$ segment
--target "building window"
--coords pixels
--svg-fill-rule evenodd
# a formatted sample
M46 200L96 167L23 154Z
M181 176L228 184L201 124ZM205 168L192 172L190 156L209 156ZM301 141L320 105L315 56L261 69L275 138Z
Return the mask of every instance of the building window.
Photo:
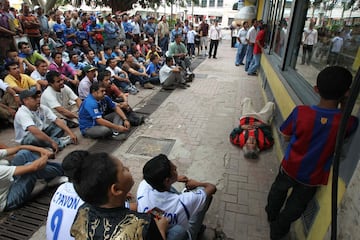
M201 7L205 8L206 6L207 8L207 0L201 0Z
M209 0L209 7L215 7L215 0Z
M223 0L218 0L217 3L217 7L223 7Z
M358 17L354 16L354 6L350 6L340 1L335 2L331 0L321 1L303 1L269 0L270 7L267 13L267 22L269 25L269 38L267 43L270 48L269 53L277 57L282 61L281 65L283 70L290 69L298 73L299 77L305 79L311 87L316 84L316 78L319 72L327 66L337 65L345 67L351 71L354 75L360 64L356 59L360 57L358 55L360 44L360 26L358 23ZM290 9L296 9L293 13Z

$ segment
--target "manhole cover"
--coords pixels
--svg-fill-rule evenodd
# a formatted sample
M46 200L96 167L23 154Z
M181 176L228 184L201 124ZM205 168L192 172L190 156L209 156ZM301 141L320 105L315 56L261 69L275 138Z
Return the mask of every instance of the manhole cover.
M174 139L153 138L151 137L141 136L137 138L137 139L130 147L127 151L127 153L152 157L154 157L162 153L163 154L168 155L170 152L172 148L175 143Z

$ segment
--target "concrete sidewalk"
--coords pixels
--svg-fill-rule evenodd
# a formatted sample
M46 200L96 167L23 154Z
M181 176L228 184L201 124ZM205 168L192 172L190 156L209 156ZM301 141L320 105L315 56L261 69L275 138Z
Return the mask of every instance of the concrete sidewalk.
M161 148L154 147L153 141L170 141L168 157L178 166L178 173L198 180L211 182L217 185L218 190L207 214L205 223L207 228L205 239L215 239L215 229L219 239L225 239L224 234L230 239L269 239L269 229L264 210L267 194L278 168L278 162L274 150L263 152L258 160L248 160L243 157L242 151L229 142L229 135L233 128L237 126L241 111L241 100L245 97L252 98L256 109L261 109L265 102L263 97L259 80L255 77L247 75L243 66L237 67L234 64L236 49L230 47L230 41L226 40L219 45L217 59L207 59L195 69L195 80L187 90L176 89L171 94L150 117L149 121L137 129L113 154L121 159L130 169L136 183L131 192L135 195L139 183L142 179L142 167L152 154L159 152ZM148 146L144 146L144 153L133 151L137 147L136 142L145 138L152 143ZM82 148L91 143L89 140L81 138L81 146L70 146L66 151ZM31 239L45 239L44 226ZM184 185L178 185L179 189L183 189ZM148 98L152 94L148 92Z
M234 62L236 49L230 47L230 41L223 41L218 50L218 59L207 59L195 69L196 77L190 88L184 90L178 89L174 91L150 117L150 123L142 126L123 144L114 153L130 167L136 183L131 192L136 193L137 185L142 179L142 167L149 157L126 153L139 137L146 136L158 139L174 139L175 143L169 154L169 159L173 160L178 167L178 173L202 181L208 181L217 185L218 190L206 218L206 224L208 228L222 230L229 239L269 239L269 230L264 209L268 191L277 171L278 165L274 150L262 152L259 160L248 160L244 158L240 149L232 145L229 141L229 134L233 128L237 126L241 110L240 102L245 96L253 99L256 109L261 109L265 102L262 95L260 83L256 77L248 76L245 72L243 67L235 67ZM180 184L179 189L184 188Z

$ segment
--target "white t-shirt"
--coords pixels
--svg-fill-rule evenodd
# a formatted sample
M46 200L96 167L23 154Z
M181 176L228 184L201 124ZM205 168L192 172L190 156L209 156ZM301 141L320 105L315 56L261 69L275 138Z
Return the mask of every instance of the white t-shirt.
M341 49L343 45L343 38L339 37L340 36L335 36L332 40L332 45L331 52L336 53L340 53Z
M74 188L72 183L68 182L59 186L57 190L54 194L50 203L46 227L46 239L49 240L71 240L75 239L70 235L70 230L78 209L84 202L80 198L76 192Z
M92 83L89 78L86 75L80 82L78 88L78 92L80 99L85 99L88 95L90 92L90 87L92 86L93 82L97 82L97 80L98 79L94 78Z
M41 97L41 104L42 104L48 107L53 110L53 111L59 118L63 117L62 115L55 110L55 108L59 107L63 107L68 110L71 110L72 106L73 105L77 103L75 102L78 97L71 89L71 88L66 85L63 86L65 87L61 89L60 92L55 91L51 86L48 86L42 94Z
M122 73L124 73L124 72L121 68L117 66L113 69L109 66L105 69L111 72L111 77L112 79L114 75L118 76Z
M16 167L17 166L8 166L0 165L0 212L2 212L3 211L5 207L7 202L7 198L11 184L11 183L13 180L13 175L15 171ZM7 156L7 150L5 149L0 149L0 159L1 159Z
M1 78L0 80L0 89L4 91L5 93L7 89L9 87L7 83L5 83Z
M37 81L40 80L46 80L46 73L45 75L41 75L37 70L35 70L31 73L30 77Z
M254 44L256 40L257 31L253 25L247 32L246 38L248 41L248 43L250 43Z
M144 179L140 184L137 191L138 212L146 212L156 207L157 207L165 211L164 215L169 219L169 225L175 225L180 224L187 230L189 226L189 219L203 209L207 197L206 193L203 188L198 188L192 191L187 192L179 194L170 192L159 192L151 187Z
M35 126L39 129L42 130L46 129L49 125L57 119L56 115L53 113L51 109L46 106L42 105L41 104L37 111L32 111L29 109L24 105L22 105L18 110L16 114L15 115L14 123L15 135L15 141L19 143L21 143L22 140L27 133L28 133L27 128L31 126Z
M238 31L237 37L240 39L240 43L243 44L247 44L246 40L246 36L248 31L243 27Z
M160 83L161 83L165 82L167 78L171 75L172 71L172 67L170 67L166 64L164 64L161 68L159 72L159 77Z
M187 42L190 43L195 43L195 35L197 34L195 30L190 30L192 31L188 31L187 34Z

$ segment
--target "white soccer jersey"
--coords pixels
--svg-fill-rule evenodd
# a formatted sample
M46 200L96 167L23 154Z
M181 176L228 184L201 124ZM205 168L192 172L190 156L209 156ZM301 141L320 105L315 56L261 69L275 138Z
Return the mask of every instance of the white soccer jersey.
M144 179L140 184L138 188L137 194L138 208L138 212L146 212L152 208L157 207L166 212L164 214L168 219L170 225L182 225L186 230L189 227L188 222L191 217L196 214L203 209L207 197L206 193L203 188L198 188L192 191L187 192L179 194L172 192L159 192L151 187Z
M59 186L57 190L54 194L50 203L46 227L46 234L47 240L71 240L75 239L70 235L70 229L72 225L78 209L84 202L80 198L77 194L74 188L72 183L68 182Z

